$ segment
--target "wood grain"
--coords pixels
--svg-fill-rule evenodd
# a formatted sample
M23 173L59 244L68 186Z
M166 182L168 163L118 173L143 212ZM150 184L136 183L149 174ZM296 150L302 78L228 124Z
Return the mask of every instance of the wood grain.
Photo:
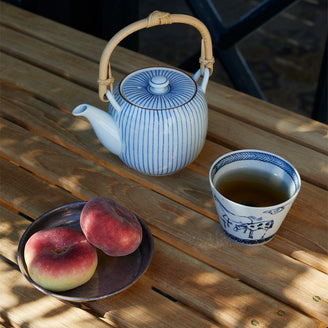
M208 136L214 138L217 143L224 143L225 145L230 142L230 148L257 148L274 152L284 157L292 162L300 172L303 179L316 184L324 188L328 188L328 174L325 169L327 159L325 155L267 132L216 112L209 110L209 125ZM43 101L70 113L73 108L80 103L83 103L87 98L89 102L104 108L103 104L100 105L95 93L58 76L54 75L49 78L49 73L45 71L6 55L2 55L2 60L0 64L0 76L2 81L32 94ZM309 159L316 157L316 161L309 161ZM17 76L21 77L19 79L13 78ZM282 142L284 145L283 149L281 146ZM34 85L38 85L37 90Z
M324 153L328 154L327 140L328 136L327 126L321 123L316 122L272 104L267 103L231 89L210 81L207 91L207 97L210 108L217 111L233 116L243 121L280 135L295 142ZM29 35L36 39L69 52L90 60L94 63L98 64L102 52L107 42L100 39L75 30L69 27L63 25L59 25L45 18L38 17L31 13L11 6L4 3L0 3L0 22L6 26ZM165 65L164 63L142 55L135 56L134 52L118 46L111 58L112 68L125 75L136 69L148 66ZM36 55L33 51L27 54L30 60ZM118 82L120 79L120 73L117 77L115 72L115 77ZM45 57L40 62L46 61L49 55ZM94 87L95 79L91 81ZM22 51L18 51L16 55L22 53ZM34 24L36 19L39 24ZM59 27L60 33L57 32Z
M226 238L216 222L186 208L131 181L125 179L107 170L64 149L7 122L4 130L11 143L7 142L1 148L1 154L8 156L13 161L52 183L55 183L82 199L87 199L95 195L101 195L112 198L128 207L143 218L150 227L154 235L181 250L237 278L263 292L272 295L284 302L321 320L327 320L327 296L328 276L303 264L273 250L266 246L255 248L248 248L235 244ZM318 303L312 300L314 292L320 296L322 301Z
M152 263L146 274L136 286L131 288L130 292L125 294L123 299L116 297L87 305L113 323L113 317L119 316L118 320L127 320L127 313L121 309L129 308L136 304L140 305L144 303L145 294L148 294L153 286L192 308L196 308L214 321L227 327L234 326L252 327L251 321L255 318L263 325L273 327L281 327L288 322L290 327L306 326L311 327L319 327L317 322L297 312L283 303L279 302L220 272L198 261L155 238L155 251ZM0 205L0 222L2 228L0 234L0 252L10 260L16 262L17 242L30 223L21 216ZM201 322L177 305L174 312L185 313L192 318L192 322L186 321L192 328L192 323L205 324L205 321ZM26 206L20 206L15 209L32 215ZM165 308L169 304L172 309L173 303L164 298ZM159 309L151 309L148 303L148 311L158 313ZM160 303L163 313L163 304L159 299L154 305ZM47 199L48 193L44 188L43 194ZM277 311L283 311L283 316L278 316ZM131 323L138 319L132 316ZM180 322L183 318L175 314ZM159 317L158 322L163 321L163 317ZM110 307L110 313L106 313ZM146 278L147 282L143 283Z
M1 316L7 318L8 328L13 324L22 327L41 328L48 327L53 327L54 321L57 327L88 327L108 327L118 327L109 324L84 310L80 309L64 303L52 297L43 295L40 291L31 286L21 273L3 261L0 261L0 273L1 277L0 284L0 295L1 293L0 304Z
M154 323L159 322L165 323L169 319L168 327L177 327L182 319L186 327L200 326L205 327L215 327L216 325L207 321L205 317L200 315L196 315L190 310L182 305L176 304L152 290L150 285L141 283L131 291L127 292L125 298L109 302L105 301L101 301L98 305L91 304L85 305L100 315L105 317L107 321L116 326L116 319L122 323L126 323L130 326L145 319L145 313L137 311L135 313L129 308L132 306L143 306L146 300L147 308L146 306L149 323L144 327L153 327ZM0 221L1 225L0 234L0 254L13 262L16 262L16 254L19 240L25 230L31 222L19 215L0 205ZM15 211L21 212L32 217L35 215L35 209L29 205L38 200L39 208L48 208L36 216L55 207L57 201L52 198L53 191L57 189L56 197L61 199L60 204L64 204L67 200L65 193L61 193L60 188L54 186L49 189L43 181L34 177L34 183L30 185L37 190L39 195L43 195L42 199L34 200L32 195L30 200L30 204L13 202L11 205ZM10 194L13 199L18 199L24 186L24 181L28 181L30 177L29 173L14 165L7 165L4 163L1 167L1 172L7 173L9 170L20 178ZM3 188L9 188L10 181L1 179ZM31 294L35 297L42 294L38 292ZM49 200L55 201L52 205L49 205ZM128 314L121 309L129 309ZM29 294L25 296L27 302ZM307 318L300 319L307 321ZM107 310L109 305L111 310ZM114 303L116 309L114 312Z
M126 167L123 171L121 160L101 148L88 123L80 121L72 126L71 117L67 114L59 111L55 111L52 107L18 92L3 87L0 115L30 130L35 133L79 154L109 169L114 172L139 183L175 201L217 221L218 219L216 211L209 188L208 178L188 169L180 173L159 179L139 174ZM327 241L328 223L326 219L326 210L325 201L328 196L328 192L303 181L301 192L288 217L279 231L278 240L270 243L269 245L283 253L313 266L324 272L328 272ZM204 151L208 154L209 143L206 143ZM316 240L311 239L316 234ZM305 250L309 251L303 256Z
M1 183L0 194L1 203L6 205L8 207L20 208L24 206L30 210L29 215L35 218L50 209L64 204L76 201L78 199L65 190L58 190L54 188L46 182L37 178L32 174L26 174L25 170L18 168L18 166L8 162L0 157L0 163L1 167L0 174L0 179ZM47 196L45 199L42 192L45 188L47 191ZM24 213L24 211L18 210Z
M87 121L71 117L71 109L86 101L107 111L107 105L98 100L97 92L98 62L106 41L88 35L4 3L0 2L1 59L0 64L0 136L0 252L2 259L8 262L0 261L1 280L0 291L11 303L0 303L2 322L15 326L26 325L37 327L47 325L50 317L56 320L62 308L65 313L57 320L64 327L70 319L80 327L79 317L85 318L84 326L97 326L132 327L136 325L148 327L160 326L211 327L253 327L256 323L263 327L326 327L328 320L328 243L327 237L328 161L327 126L217 84L210 82L207 91L209 110L208 138L201 154L189 167L172 176L160 178L144 176L133 171L101 146ZM155 253L151 266L143 277L129 289L113 298L81 305L79 309L45 296L30 286L15 268L17 243L25 228L30 222L19 213L35 218L51 208L82 199L86 200L95 195L103 195L114 199L131 209L145 220L153 233L155 241ZM214 160L221 155L238 148L259 148L277 153L289 160L299 169L303 180L300 194L276 237L264 246L246 248L230 241L221 231L208 183L208 170ZM161 63L118 46L111 59L114 76L119 80L126 74L138 68ZM44 311L35 312L39 305Z

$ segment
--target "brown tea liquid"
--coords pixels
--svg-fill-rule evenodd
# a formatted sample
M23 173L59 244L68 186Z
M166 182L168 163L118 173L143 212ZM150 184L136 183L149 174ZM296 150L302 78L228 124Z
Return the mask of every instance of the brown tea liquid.
M257 170L251 170L239 169L224 175L216 181L215 186L218 191L225 197L237 203L248 206L257 207L265 207L279 204L285 201L290 197L288 188L284 182L273 175L270 175L264 172L260 172Z

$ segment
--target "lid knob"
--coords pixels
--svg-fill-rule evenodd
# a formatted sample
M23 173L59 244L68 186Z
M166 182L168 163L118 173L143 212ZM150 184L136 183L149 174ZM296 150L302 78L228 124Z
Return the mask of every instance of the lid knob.
M149 89L153 94L157 94L158 95L167 93L169 90L169 81L165 76L159 75L155 75L157 76L153 76L149 81Z

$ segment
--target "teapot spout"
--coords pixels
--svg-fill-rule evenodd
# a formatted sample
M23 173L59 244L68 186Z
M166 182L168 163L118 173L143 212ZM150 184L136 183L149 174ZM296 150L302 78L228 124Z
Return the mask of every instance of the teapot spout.
M71 113L75 116L82 116L88 119L95 132L100 141L108 150L116 155L120 156L122 149L122 144L119 131L113 119L109 114L102 110L90 105L86 104L81 104L75 108Z

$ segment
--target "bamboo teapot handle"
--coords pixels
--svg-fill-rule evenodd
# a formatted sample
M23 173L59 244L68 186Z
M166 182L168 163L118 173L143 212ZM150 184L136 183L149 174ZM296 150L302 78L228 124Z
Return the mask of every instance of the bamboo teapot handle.
M114 79L111 73L110 57L115 48L124 38L133 33L144 28L148 28L159 25L163 25L175 23L181 23L190 25L198 29L201 35L201 56L199 61L200 63L201 74L204 74L205 67L209 69L211 75L213 71L213 67L214 61L212 47L212 42L210 34L206 26L199 20L191 16L182 14L170 14L165 12L155 11L146 18L138 21L127 26L114 35L104 49L100 61L98 85L99 83L99 96L102 101L108 102L106 95L108 85L112 94L113 92L113 87Z

